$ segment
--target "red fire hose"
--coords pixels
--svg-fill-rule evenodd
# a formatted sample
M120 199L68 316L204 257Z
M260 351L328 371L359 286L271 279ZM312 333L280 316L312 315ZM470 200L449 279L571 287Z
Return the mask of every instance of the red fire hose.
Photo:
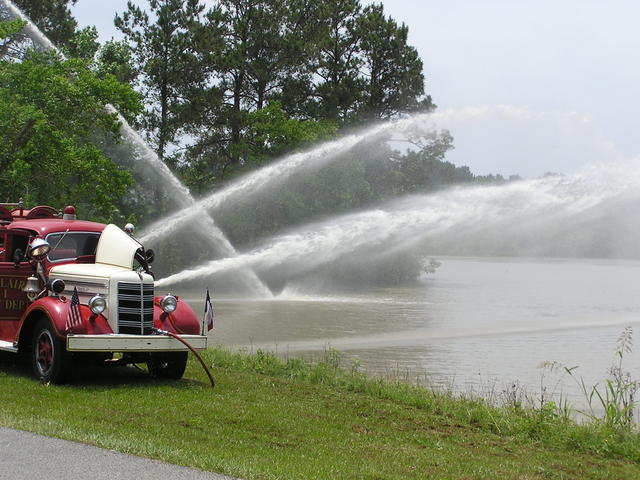
M213 378L209 369L197 351L187 342L178 335L168 331L155 328L152 329L156 332L160 334L169 336L179 341L183 344L193 353L200 363L205 371L210 381L212 389L215 386L215 382Z

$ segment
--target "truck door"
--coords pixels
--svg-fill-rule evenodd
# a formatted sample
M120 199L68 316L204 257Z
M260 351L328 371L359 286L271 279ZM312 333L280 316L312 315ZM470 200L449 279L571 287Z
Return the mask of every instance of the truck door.
M6 231L0 233L0 269L0 340L13 341L17 333L19 319L28 305L26 293L22 291L26 283L28 276L34 273L33 267L24 259L16 265L13 260L16 250L26 251L29 237L26 233Z

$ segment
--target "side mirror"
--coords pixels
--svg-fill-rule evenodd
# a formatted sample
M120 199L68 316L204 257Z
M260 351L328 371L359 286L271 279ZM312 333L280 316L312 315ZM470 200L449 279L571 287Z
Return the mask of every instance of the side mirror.
M24 252L20 249L19 248L14 251L13 257L13 261L16 267L22 262L25 258Z
M146 260L148 265L152 264L155 258L155 254L153 250L152 249L148 249L145 251L146 255Z

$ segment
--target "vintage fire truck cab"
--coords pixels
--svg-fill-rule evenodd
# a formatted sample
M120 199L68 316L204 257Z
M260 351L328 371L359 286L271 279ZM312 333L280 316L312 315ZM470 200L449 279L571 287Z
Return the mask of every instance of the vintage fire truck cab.
M207 345L206 331L200 320L185 302L168 293L162 296L155 296L153 275L150 269L153 254L127 233L116 226L77 220L74 207L67 207L63 215L48 205L25 209L21 204L11 205L3 204L0 208L0 351L29 353L35 376L44 382L61 382L76 362L92 360L127 364L146 363L152 376L181 379L187 362L188 345L196 349L205 349Z

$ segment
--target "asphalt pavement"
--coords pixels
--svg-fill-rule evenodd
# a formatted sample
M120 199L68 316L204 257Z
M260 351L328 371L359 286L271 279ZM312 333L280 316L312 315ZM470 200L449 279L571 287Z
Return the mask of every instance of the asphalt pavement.
M87 445L0 427L0 479L23 480L43 479L50 480L134 480L232 480L232 477L225 476L120 453Z

